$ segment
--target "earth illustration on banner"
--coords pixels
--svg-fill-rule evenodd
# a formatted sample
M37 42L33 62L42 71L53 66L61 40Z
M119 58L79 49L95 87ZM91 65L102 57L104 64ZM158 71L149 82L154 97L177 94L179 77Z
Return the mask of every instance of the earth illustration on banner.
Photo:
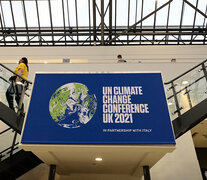
M58 125L63 127L66 128L78 128L88 123L92 118L96 111L97 105L97 100L95 94L89 94L89 90L88 87L83 84L74 82L75 83L69 83L64 85L57 89L51 97L49 104L49 108L50 114L52 118Z

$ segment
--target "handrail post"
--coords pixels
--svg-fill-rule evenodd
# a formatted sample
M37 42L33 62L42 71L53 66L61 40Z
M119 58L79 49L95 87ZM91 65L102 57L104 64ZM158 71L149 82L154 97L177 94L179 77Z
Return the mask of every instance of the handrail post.
M15 144L17 136L17 132L15 130L15 132L12 144L10 154L10 159L12 157Z
M188 93L192 90L189 90L186 86L185 90L186 88L186 92L185 93L187 96L188 103L190 108L192 108L193 107L192 102L190 97L190 93Z
M178 114L178 116L181 116L181 111L180 113L181 107L180 109L178 99L176 93L175 86L174 82L171 82L172 86L171 88L172 88L174 98L176 107L177 110L176 110Z
M207 82L207 72L206 67L203 61L202 65L202 69L206 80Z

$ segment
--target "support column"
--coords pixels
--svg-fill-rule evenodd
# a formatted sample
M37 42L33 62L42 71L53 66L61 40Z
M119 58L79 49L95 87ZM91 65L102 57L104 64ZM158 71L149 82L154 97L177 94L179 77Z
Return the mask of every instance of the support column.
M151 180L150 173L149 166L143 166L143 168L144 180Z
M55 179L56 165L52 165L54 164L50 165L49 176L48 180L55 180Z

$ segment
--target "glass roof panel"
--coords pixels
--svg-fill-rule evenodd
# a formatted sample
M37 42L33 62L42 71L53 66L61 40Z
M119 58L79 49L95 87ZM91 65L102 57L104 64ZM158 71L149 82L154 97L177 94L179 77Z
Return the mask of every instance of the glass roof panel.
M36 2L34 1L25 1L25 6L27 19L27 23L29 27L38 27L37 11L36 6Z
M115 26L116 18L116 1L118 0L113 0L112 3L112 26L116 27Z
M155 10L155 2L157 1L153 0L147 0L149 1L144 1L143 16L144 17L146 16ZM151 27L154 23L154 14L152 15L142 22L143 26L147 26L151 25Z
M137 0L137 6L136 4L137 8L137 12L136 21L137 23L140 19L141 20L142 15L141 17L142 9L142 1L139 1ZM139 26L142 24L138 24L135 26Z
M18 1L12 1L12 7L14 16L15 24L16 27L25 27L25 20L23 12L22 2Z
M0 27L2 30L3 26L3 22L1 9L0 7Z
M90 0L88 0L89 4L89 5L88 9L90 10L88 10L90 14L90 26L94 25L93 24L93 2Z
M3 28L3 20L2 15L1 2L0 3L0 27Z
M62 1L60 0L58 1L51 1L51 5L52 17L52 22L53 26L59 27L63 27L64 22L63 21L63 14Z
M167 24L168 11L169 5L166 6L157 12L156 19L156 25L159 26L166 26ZM167 2L167 0L159 0L157 1L158 3L158 8Z
M51 27L50 17L49 12L49 6L48 1L38 1L38 6L40 21L40 26L45 27Z
M206 13L207 6L207 1L205 0L199 0L198 7L198 9L204 13L206 16L207 12ZM196 19L196 23L194 23L198 26L201 26L202 28L205 18L206 20L205 16L201 15L203 14L197 13Z
M68 42L66 44L78 45L85 44L93 44L92 40L96 37L96 44L101 46L103 38L106 43L103 44L118 44L120 45L133 43L138 44L153 44L168 43L175 44L192 43L194 39L199 43L204 43L201 39L204 35L206 24L206 16L201 13L207 14L207 0L174 0L169 4L138 24L136 29L129 31L123 31L128 29L128 26L133 25L166 3L170 0L104 0L104 32L101 37L102 28L101 30L101 4L102 0L18 0L5 0L0 2L0 29L6 29L6 32L0 32L1 33L6 33L9 37L8 28L12 28L13 31L17 36L6 38L6 41L14 41L13 45L23 37L28 41L28 37L33 40L25 44L30 45L32 42L41 44L42 43L37 41L42 38L50 42L46 42L43 44L55 45L55 43L64 44L65 38ZM69 32L71 37L64 37L65 35L64 26ZM96 20L96 34L93 33L94 18ZM109 2L112 1L112 17L110 17L110 11ZM112 31L109 32L110 18L112 18ZM95 11L96 16L94 17L94 6L93 2L96 2ZM169 11L169 21L168 28L167 30L168 13ZM15 31L15 27L18 31L20 27L22 32ZM169 37L170 42L165 43L169 39L164 37ZM188 28L191 29L187 31L183 28ZM0 45L4 45L2 40ZM195 7L199 10L196 12ZM170 32L169 36L165 35ZM1 39L4 37L0 34ZM40 22L40 30L39 27L39 20ZM12 5L12 12L11 9L11 3ZM36 34L40 31L40 34Z
M69 3L68 5L68 0L63 0L64 10L65 26L68 27L70 26L69 15L68 9Z
M109 26L109 0L105 0L104 3L104 10L105 14L104 18L104 22L106 26Z
M132 25L136 23L136 12L137 14L136 7L136 0L131 0L130 2L130 6L129 21L129 25Z
M171 3L170 10L169 25L175 25L179 26L180 25L181 13L183 1L179 0L173 0Z
M195 25L201 27L202 27L203 23L203 15L202 15L199 13L196 14L196 18Z
M101 14L101 0L96 0L96 26L100 26L99 27L100 30L101 17L100 12Z
M75 4L75 0L70 0L69 3L69 14L70 26L75 27L76 27L77 23L76 22L76 11Z
M185 8L183 16L183 20L182 25L185 26L190 25L188 24L193 24L195 12L195 10L187 4L185 4Z
M81 0L77 0L78 17L78 25L81 26L89 26L89 12L88 8L89 6L88 1L84 0L86 1Z
M199 11L200 9L205 15L207 6L207 1L205 0L199 0L198 7Z
M196 4L197 0L188 0L188 3L189 1L192 5L196 6Z
M6 28L7 27L13 27L12 14L11 13L10 2L6 1L2 1L1 3L3 11L3 15Z
M116 26L126 26L128 23L128 0L123 0L121 1L117 0L117 17L116 15L117 21L115 22L117 22Z

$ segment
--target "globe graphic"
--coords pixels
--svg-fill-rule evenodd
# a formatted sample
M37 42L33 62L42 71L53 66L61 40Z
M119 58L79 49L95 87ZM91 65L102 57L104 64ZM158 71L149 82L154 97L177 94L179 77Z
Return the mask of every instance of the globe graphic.
M73 82L75 83L69 83L64 85L57 89L51 97L49 104L49 111L52 118L59 126L66 128L78 128L88 123L96 112L97 104L97 102L95 94L89 94L89 92L88 87L83 84Z

